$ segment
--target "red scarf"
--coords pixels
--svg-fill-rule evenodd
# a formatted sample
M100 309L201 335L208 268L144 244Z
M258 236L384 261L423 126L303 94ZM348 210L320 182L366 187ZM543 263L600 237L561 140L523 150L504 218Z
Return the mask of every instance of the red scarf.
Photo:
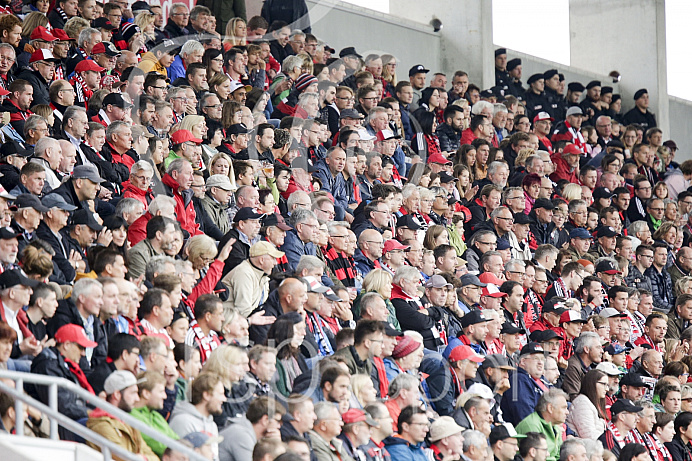
M80 74L75 73L73 77L68 82L75 88L77 96L77 101L87 103L93 94L93 90L90 89Z
M378 378L379 384L380 396L383 400L388 396L388 392L389 382L386 373L385 367L382 358L378 357L373 357L374 365L377 371Z
M84 373L81 369L79 365L66 357L63 356L65 363L67 364L70 371L77 379L79 384L82 388L95 395L94 391L87 379Z
M206 336L195 320L190 324L189 330L194 336L194 343L199 347L201 363L204 364L211 354L221 343L220 337L213 332Z

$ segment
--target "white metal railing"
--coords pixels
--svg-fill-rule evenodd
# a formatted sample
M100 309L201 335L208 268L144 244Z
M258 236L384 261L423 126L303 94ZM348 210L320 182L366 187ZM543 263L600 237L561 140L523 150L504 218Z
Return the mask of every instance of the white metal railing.
M8 394L15 398L16 423L15 427L16 435L23 436L24 418L23 404L26 404L36 408L48 417L50 422L50 439L58 440L58 426L62 426L89 441L99 446L106 461L110 461L113 454L128 461L141 461L141 456L130 452L66 416L58 412L58 388L64 388L74 393L95 407L101 409L118 418L135 429L170 448L188 456L191 461L208 461L204 457L187 446L167 436L100 398L90 393L74 383L62 378L36 374L11 371L0 370L0 379L8 379L15 382L14 388L0 381L0 391ZM48 387L49 404L47 406L23 392L24 382Z

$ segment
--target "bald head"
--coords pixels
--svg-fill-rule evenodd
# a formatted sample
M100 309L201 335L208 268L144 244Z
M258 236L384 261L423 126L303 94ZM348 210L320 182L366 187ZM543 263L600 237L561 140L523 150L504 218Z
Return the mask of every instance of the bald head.
M281 284L278 289L279 299L284 312L302 312L303 310L304 304L307 299L307 288L304 282L296 278L286 278Z
M369 259L374 260L380 258L383 253L383 236L377 230L371 229L367 229L361 233L358 239L358 245L361 250Z

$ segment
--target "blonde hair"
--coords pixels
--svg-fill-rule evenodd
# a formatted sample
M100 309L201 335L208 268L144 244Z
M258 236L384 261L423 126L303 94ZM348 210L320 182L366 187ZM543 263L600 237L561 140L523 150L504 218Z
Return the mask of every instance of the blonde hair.
M205 121L205 117L198 115L186 115L180 123L178 129L182 129L186 130L191 131L193 127Z
M25 16L22 25L22 30L21 34L23 38L29 38L31 34L36 28L40 26L45 27L49 24L48 18L42 12L34 11Z
M373 384L369 375L361 374L355 374L351 376L351 384L352 392L360 404L364 406L373 402L364 402L362 398L361 392L367 383Z
M515 165L525 166L525 161L531 156L535 155L535 150L531 148L525 148L520 150L515 161Z
M217 251L217 247L214 239L204 234L200 234L192 237L188 240L186 250L187 248L188 260L192 261L205 254L212 254L216 255Z
M302 63L301 67L303 73L313 74L314 68L314 66L312 58L309 54L305 52L301 52L295 56L302 59Z
M569 203L573 200L580 200L582 191L581 189L581 185L572 183L566 185L563 189L562 195Z
M392 275L384 269L373 269L363 278L363 290L366 292L376 292L384 297L384 288L387 286L391 286L392 282Z
M151 24L153 24L155 20L155 16L147 12L142 12L137 15L134 20L134 24L140 27L142 33L145 37L149 38L153 38L155 37L145 34L145 28Z
M228 365L237 364L243 355L247 355L247 352L243 349L239 347L230 345L222 345L217 347L211 354L203 366L202 373L212 373L220 376L225 388L230 390L232 383Z
M53 272L53 265L52 256L44 250L28 244L23 250L20 259L24 270L29 277L36 276L42 279L48 278Z
M239 17L234 17L227 23L225 33L226 39L222 40L224 45L230 45L228 48L224 46L225 49L229 49L234 46L240 45L241 46L247 46L247 37L240 38L235 36L235 29L238 22L242 22L246 24L246 21Z
M381 58L383 67L382 74L383 79L395 87L398 82L396 72L390 74L387 64L393 61L396 61L396 59L393 55L389 54L384 54L379 58Z
M233 162L230 157L226 153L221 152L214 155L211 159L208 166L211 175L211 170L214 165L218 160L222 159L227 161L229 165L229 170L228 175L232 185L235 187L236 185L235 178L235 174L233 166Z

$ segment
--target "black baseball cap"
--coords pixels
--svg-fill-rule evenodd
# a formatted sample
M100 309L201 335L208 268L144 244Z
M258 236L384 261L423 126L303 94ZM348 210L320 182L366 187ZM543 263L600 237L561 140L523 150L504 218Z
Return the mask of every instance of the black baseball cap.
M545 352L543 348L539 343L533 342L529 342L529 343L522 347L521 351L520 352L520 356L527 355L538 354L542 354L542 356Z
M620 381L620 386L626 385L632 387L649 387L649 385L643 381L639 374L631 373L626 373Z
M121 93L109 93L103 100L102 107L105 108L109 105L112 105L124 109L130 107L134 107L134 105L125 99Z
M510 322L505 322L502 326L501 332L499 333L504 334L508 334L512 335L517 334L524 334L525 330L521 328L517 327L517 326Z
M514 214L514 224L531 224L531 220L528 215L522 212L520 212Z
M92 21L92 27L98 29L114 30L118 28L112 24L106 17L101 17Z
M597 228L594 232L597 238L604 237L615 237L620 235L613 227L609 226L602 226Z
M401 227L402 228L406 228L412 230L418 230L422 227L416 222L412 216L407 214L408 215L403 215L399 217L396 224L397 228Z
M549 199L543 198L540 198L536 199L534 204L533 209L537 209L542 208L549 210L554 210L555 208L554 204Z
M339 53L339 57L342 58L349 56L355 56L358 58L362 58L362 56L356 52L355 47L347 47L342 49Z
M618 414L623 412L634 413L638 413L643 410L643 407L635 405L628 399L619 399L611 405L611 415L613 418Z
M23 145L18 142L14 140L8 140L0 146L0 159L12 155L17 155L21 157L28 157L32 155L31 151L26 149Z
M20 235L23 235L20 233L15 232L12 228L8 227L3 227L1 228L0 229L0 239L4 240L5 239L11 239L16 238Z
M530 334L530 339L532 342L541 343L546 342L550 340L555 339L563 340L564 338L559 335L554 331L550 329L545 330L536 330Z
M265 215L257 213L250 207L243 207L238 210L234 217L233 222L237 222L251 219L261 219Z
M42 203L37 196L32 194L20 194L15 200L13 204L19 209L24 208L32 208L39 212L44 213L50 210L46 207Z
M419 64L410 68L409 73L409 77L411 77L419 73L426 73L426 74L431 71L430 70L425 68L423 65Z
M381 322L384 327L384 333L386 336L393 337L398 337L403 335L403 333L399 330L395 329L389 322L383 321Z
M485 317L481 311L477 309L474 309L464 315L461 319L461 323L462 329L472 325L486 322L491 321Z
M21 271L17 269L13 269L11 270L7 270L0 275L0 289L4 289L13 287L19 285L27 286L33 288L37 287L39 285L39 281L31 279L22 275Z
M103 226L97 222L93 214L90 210L82 209L76 210L73 215L72 222L73 225L87 225L91 229L98 232L102 230Z

